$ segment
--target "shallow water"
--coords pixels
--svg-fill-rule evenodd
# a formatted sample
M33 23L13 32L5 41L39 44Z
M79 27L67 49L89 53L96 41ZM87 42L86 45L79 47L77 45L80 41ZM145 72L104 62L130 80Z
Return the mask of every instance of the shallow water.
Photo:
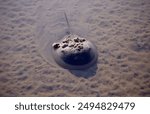
M150 96L150 43L150 0L0 0L0 96L75 96ZM71 27L76 34L86 37L96 45L99 56L96 66L87 71L69 71L57 66L51 57L50 47L52 43L62 38L66 32L67 26L63 13L64 9L66 11ZM48 64L45 60L46 60L50 63Z

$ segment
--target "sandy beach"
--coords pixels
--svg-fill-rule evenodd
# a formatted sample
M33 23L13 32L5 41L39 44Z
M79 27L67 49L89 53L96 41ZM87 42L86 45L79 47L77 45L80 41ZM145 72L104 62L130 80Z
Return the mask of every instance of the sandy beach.
M150 0L0 0L0 97L26 96L30 97L34 96L53 97L57 96L68 97L103 97L120 96L124 97L129 96L133 97L142 96L150 96ZM74 33L86 38L91 41L96 45L98 53L98 61L94 66L86 70L77 71L73 70L69 70L62 68L58 65L56 63L52 57L50 49L51 44L61 39L66 33L67 25L63 13L65 10L71 26L71 29Z

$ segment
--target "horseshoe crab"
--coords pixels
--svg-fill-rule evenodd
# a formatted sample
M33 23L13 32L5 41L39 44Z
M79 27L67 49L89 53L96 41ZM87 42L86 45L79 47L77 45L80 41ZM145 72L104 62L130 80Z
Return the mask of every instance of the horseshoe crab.
M97 57L97 52L96 48L93 43L84 38L83 38L85 31L87 28L87 26L84 30L81 25L79 28L78 26L70 27L69 21L68 21L66 13L62 16L62 11L60 15L58 15L56 14L51 12L51 13L46 10L44 10L41 14L45 16L43 16L39 15L37 21L37 30L36 39L37 43L39 46L39 51L44 59L51 65L55 66L55 62L56 63L60 66L66 69L74 70L78 70L85 69L91 66L95 63L96 63ZM65 26L65 25L67 21L67 26ZM39 10L42 11L42 9ZM51 16L46 16L49 15Z
M68 35L66 35L60 42L54 43L53 42L52 49L53 47L52 51L54 58L57 64L58 64L64 68L69 69L77 69L75 70L85 69L91 66L95 63L96 63L97 59L97 54L96 47L89 41L84 38L77 36L79 35L70 34Z

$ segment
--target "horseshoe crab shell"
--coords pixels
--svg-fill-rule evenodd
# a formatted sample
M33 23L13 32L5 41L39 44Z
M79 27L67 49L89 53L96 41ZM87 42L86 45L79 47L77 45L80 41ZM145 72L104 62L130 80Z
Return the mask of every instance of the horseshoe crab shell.
M66 69L76 70L85 69L90 67L94 64L96 63L97 59L97 52L96 48L93 43L92 43L84 38L82 38L77 35L69 34L70 35L66 35L60 42L54 43L52 45L52 51L53 57L55 60L57 64Z

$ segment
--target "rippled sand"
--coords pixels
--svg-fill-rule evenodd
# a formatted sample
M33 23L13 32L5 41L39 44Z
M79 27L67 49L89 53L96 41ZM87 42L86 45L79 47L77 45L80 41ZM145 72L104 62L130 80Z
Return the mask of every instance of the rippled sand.
M0 96L150 96L150 0L0 0ZM66 28L66 23L59 13L65 11L67 12L70 23L75 33L80 34L86 37L96 45L99 55L97 64L93 67L85 71L69 71L58 66L51 57L51 53L47 50L44 50L48 42L52 43L62 37Z

